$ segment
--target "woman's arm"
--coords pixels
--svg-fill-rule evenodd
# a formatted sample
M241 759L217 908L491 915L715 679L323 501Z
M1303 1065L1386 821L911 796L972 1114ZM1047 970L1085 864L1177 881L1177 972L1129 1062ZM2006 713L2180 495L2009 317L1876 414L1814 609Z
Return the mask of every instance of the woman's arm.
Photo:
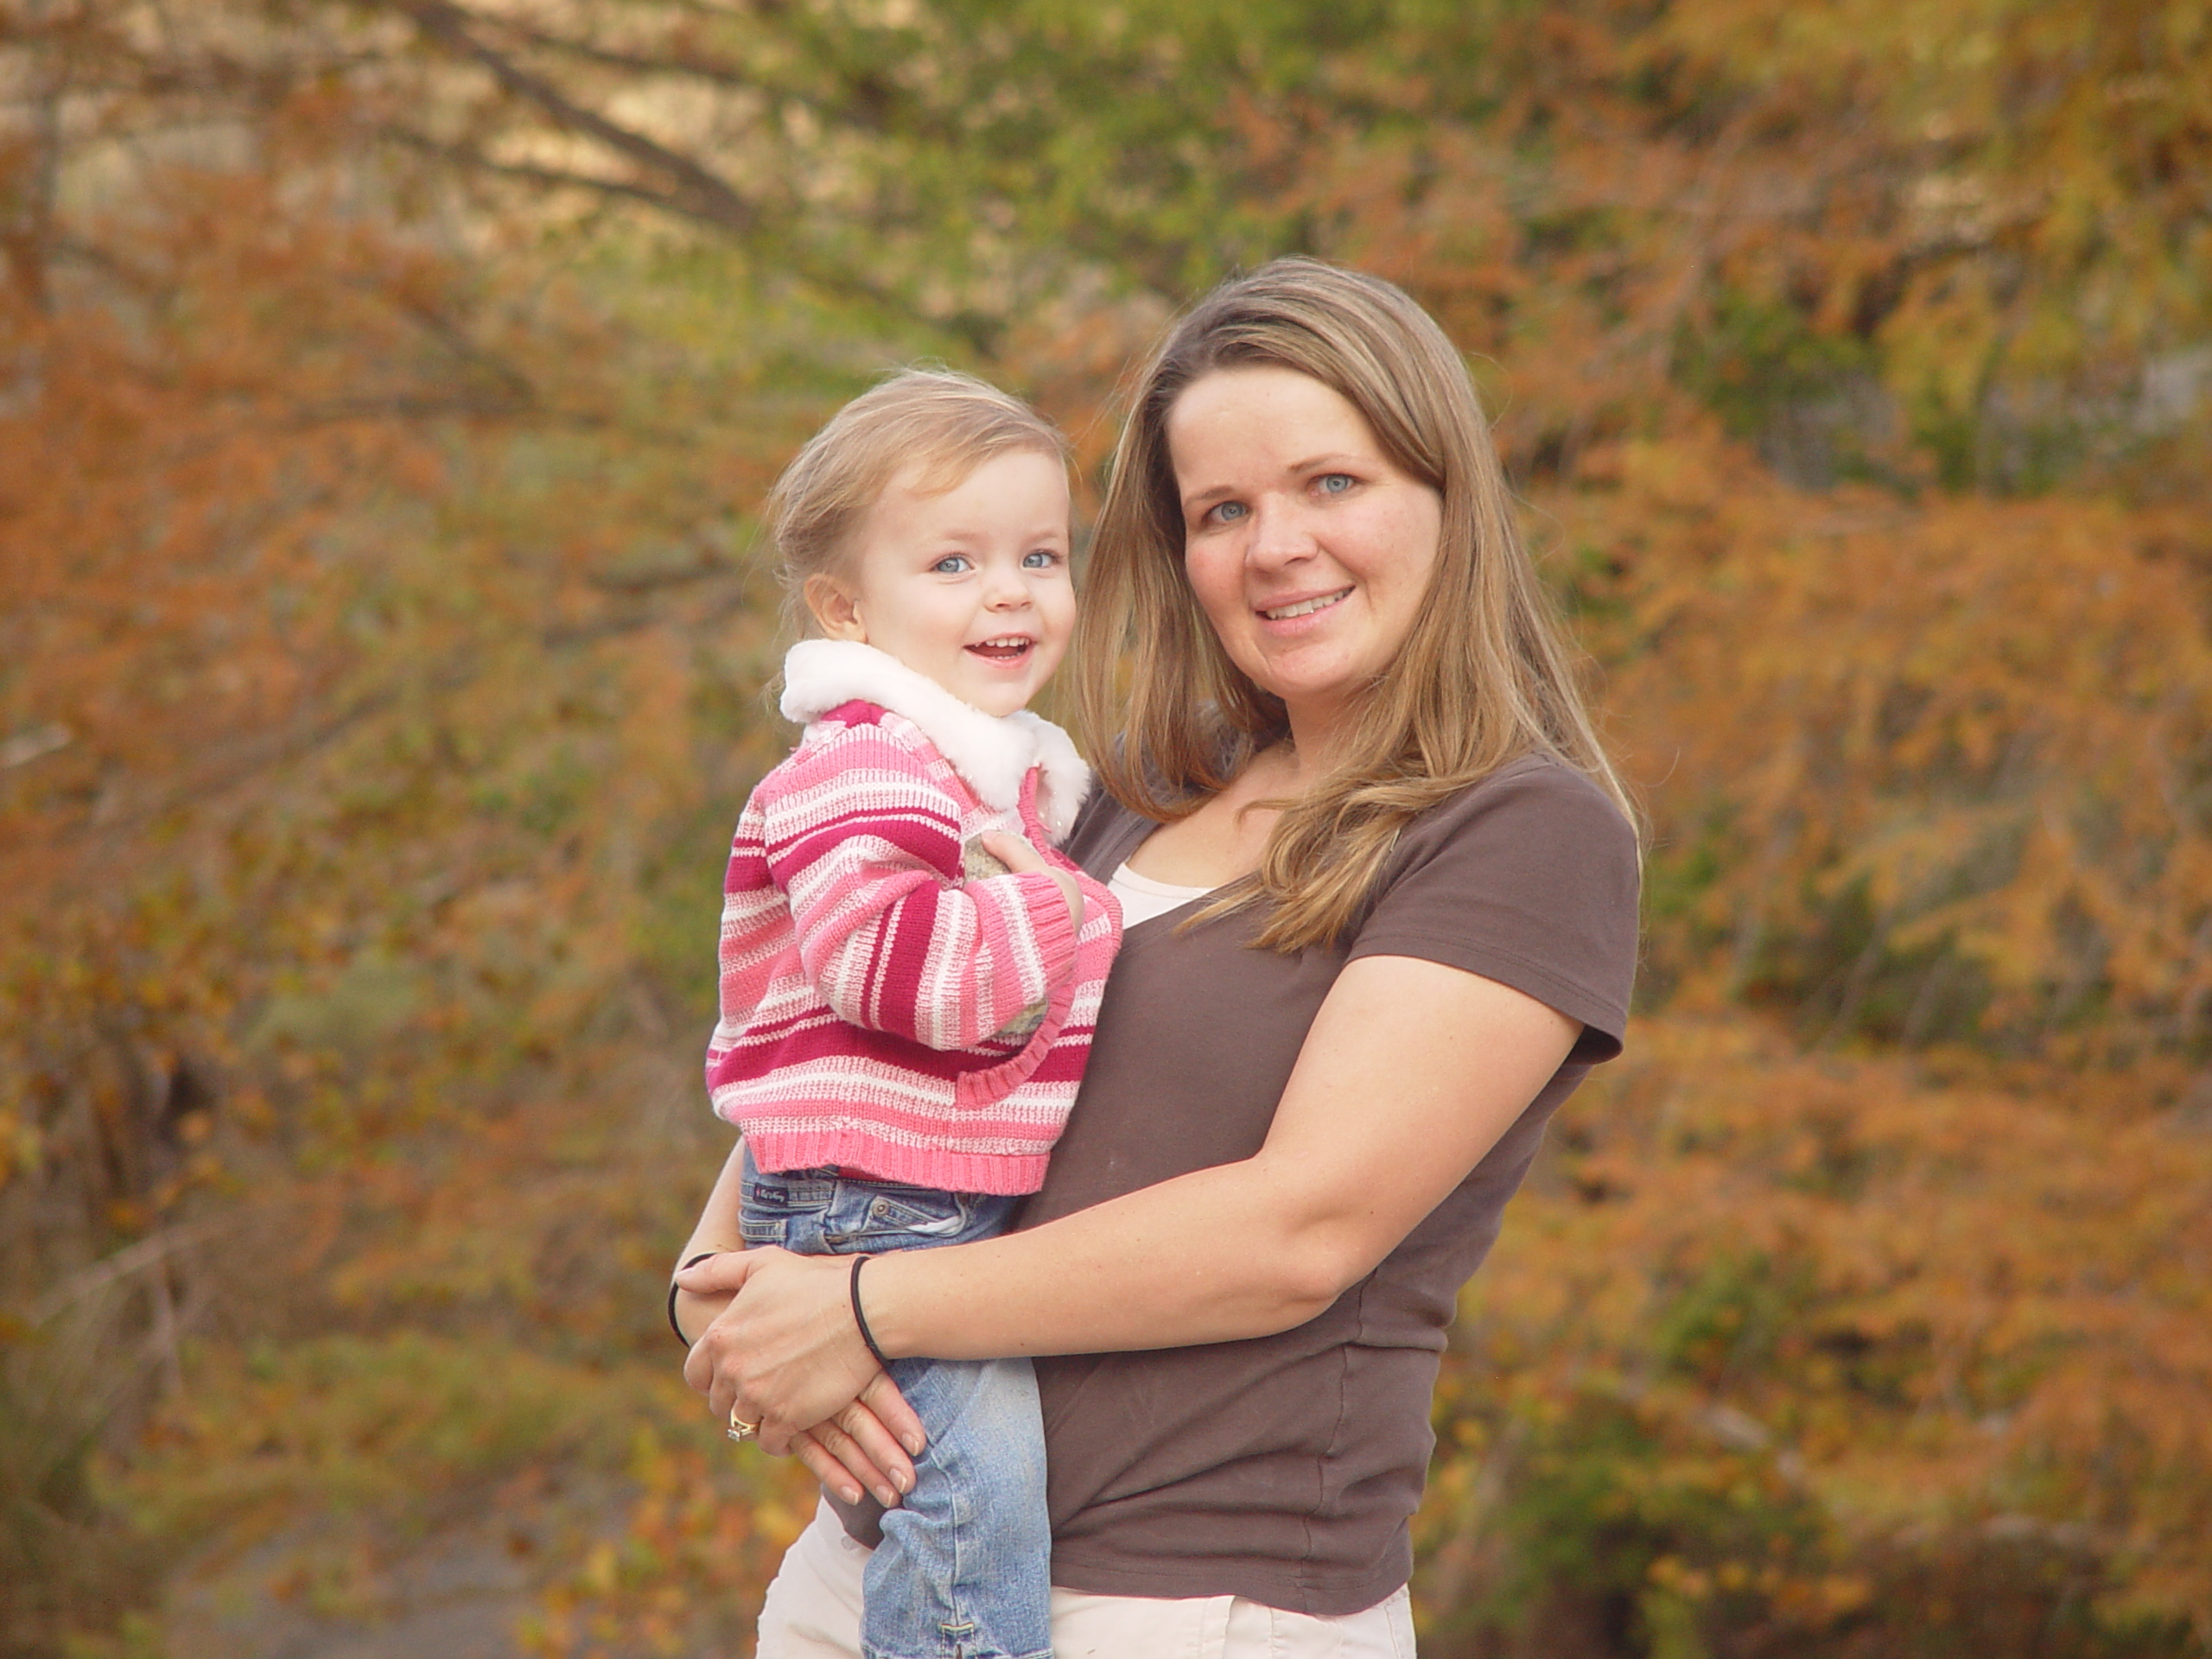
M743 1156L742 1138L734 1141L691 1233L677 1260L679 1266L698 1256L743 1249L740 1224L741 1180ZM678 1286L670 1310L678 1335L690 1341L693 1334L704 1332L730 1302L728 1294L702 1294Z
M1470 1173L1554 1074L1579 1035L1579 1024L1521 991L1456 968L1412 957L1373 957L1347 965L1317 1014L1262 1149L1249 1160L1185 1174L1022 1233L963 1246L883 1256L866 1268L862 1300L872 1332L886 1353L952 1358L1157 1348L1267 1335L1311 1319L1369 1272ZM686 1375L723 1410L734 1397L780 1421L814 1421L845 1403L866 1360L836 1268L773 1252L758 1258L717 1258L682 1276L687 1286L744 1293L695 1349Z

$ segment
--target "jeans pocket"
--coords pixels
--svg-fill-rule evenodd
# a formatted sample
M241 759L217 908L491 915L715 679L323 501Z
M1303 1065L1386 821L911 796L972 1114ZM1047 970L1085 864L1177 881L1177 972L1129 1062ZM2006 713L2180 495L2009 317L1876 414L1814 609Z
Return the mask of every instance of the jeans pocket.
M841 1253L855 1250L880 1252L968 1242L1003 1231L1018 1199L982 1194L943 1192L901 1185L867 1192L864 1201L842 1209L830 1248Z
M880 1234L937 1238L960 1232L968 1221L967 1209L958 1195L918 1188L902 1188L893 1191L877 1191L870 1195L855 1234L863 1238Z

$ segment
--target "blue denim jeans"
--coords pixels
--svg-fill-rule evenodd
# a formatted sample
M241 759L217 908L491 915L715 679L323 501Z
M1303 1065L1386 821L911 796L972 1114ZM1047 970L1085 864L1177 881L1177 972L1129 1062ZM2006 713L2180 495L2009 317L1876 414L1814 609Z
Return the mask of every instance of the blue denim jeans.
M883 1521L882 1541L865 1569L861 1646L867 1659L1040 1659L1050 1655L1050 1541L1040 1411L1032 1366L1023 1359L980 1362L898 1359L889 1374L923 1421L930 1443L916 1462L916 1487ZM985 1238L1001 1231L1017 1199L948 1192L810 1169L760 1175L747 1152L742 1169L741 1227L747 1246L774 1244L798 1254L878 1254Z

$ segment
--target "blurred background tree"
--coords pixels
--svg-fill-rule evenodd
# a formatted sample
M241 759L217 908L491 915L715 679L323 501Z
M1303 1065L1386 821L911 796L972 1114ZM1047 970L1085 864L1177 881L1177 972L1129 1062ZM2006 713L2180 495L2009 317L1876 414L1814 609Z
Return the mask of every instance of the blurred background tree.
M2185 1655L2212 1645L2212 12L2191 0L1835 3L976 0L0 0L0 1652L29 1656L299 1650L397 1614L419 1646L442 1562L467 1564L505 1643L547 1655L734 1649L804 1496L787 1473L728 1457L676 1381L658 1287L722 1143L698 1096L720 855L744 791L786 741L757 695L778 649L750 517L772 472L823 413L893 362L942 356L1030 394L1068 425L1095 487L1122 372L1170 314L1226 270L1300 249L1404 283L1466 348L1620 747L1656 820L1642 1011L1629 1057L1585 1090L1469 1296L1445 1384L1416 1590L1427 1651L1445 1656Z

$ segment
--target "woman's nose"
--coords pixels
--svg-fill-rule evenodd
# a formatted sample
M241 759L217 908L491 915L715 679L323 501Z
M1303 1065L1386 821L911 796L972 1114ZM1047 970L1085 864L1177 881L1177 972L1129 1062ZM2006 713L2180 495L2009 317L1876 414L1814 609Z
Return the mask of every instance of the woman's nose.
M1314 545L1313 537L1294 505L1265 498L1255 505L1246 553L1248 563L1262 568L1274 568L1312 553Z

